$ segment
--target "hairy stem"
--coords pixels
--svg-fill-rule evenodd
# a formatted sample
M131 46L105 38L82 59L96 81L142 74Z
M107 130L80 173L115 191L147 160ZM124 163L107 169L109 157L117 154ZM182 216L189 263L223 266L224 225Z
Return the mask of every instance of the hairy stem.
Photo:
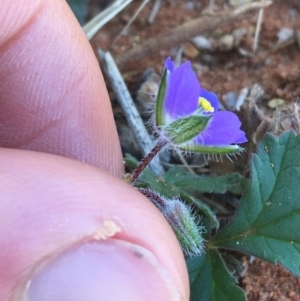
M138 188L139 193L140 192L150 200L157 208L161 210L165 209L166 205L166 203L158 194L154 192L149 189L143 188Z
M148 165L151 161L156 155L168 142L167 140L160 140L152 149L142 160L137 168L132 172L131 177L131 184L132 184L136 181L143 171Z

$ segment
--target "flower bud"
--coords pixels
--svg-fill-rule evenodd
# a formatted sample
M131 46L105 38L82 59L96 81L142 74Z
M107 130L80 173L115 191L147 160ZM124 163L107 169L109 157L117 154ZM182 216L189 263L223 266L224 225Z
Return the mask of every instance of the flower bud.
M198 226L196 222L196 218L192 211L190 207L184 203L179 199L175 199L171 200L168 200L167 205L163 213L163 214L169 223L177 237L181 245L182 249L184 253L187 257L191 257L199 255L203 252L203 246L204 240L201 234L204 230L203 226Z
M174 232L181 245L182 250L187 257L191 257L199 255L203 252L203 248L204 240L201 234L202 234L204 230L203 226L199 226L196 220L195 216L192 212L191 207L187 205L181 200L177 198L173 199L168 199L149 189L139 188L139 191L151 200L151 201L162 213L170 225Z

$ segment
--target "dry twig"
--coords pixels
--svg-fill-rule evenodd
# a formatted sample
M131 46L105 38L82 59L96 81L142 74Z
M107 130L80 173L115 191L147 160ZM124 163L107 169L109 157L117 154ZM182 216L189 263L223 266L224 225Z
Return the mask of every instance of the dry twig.
M148 20L148 21L150 24L153 23L156 16L159 11L159 10L161 6L161 0L155 0L155 2L149 17Z
M256 53L258 45L258 44L261 28L263 18L263 14L264 10L262 7L259 11L257 23L255 33L253 48L253 53Z
M119 71L112 57L109 52L104 52L100 50L98 52L100 57L103 64L103 68L102 69L108 78L110 82L111 86L122 109L128 123L131 129L137 144L140 148L144 156L150 152L153 147L153 143L150 137L138 112L134 103ZM150 162L150 166L156 174L163 174L164 170L159 161L158 156Z
M129 4L134 0L118 0L115 2L105 10L96 16L85 25L83 26L83 30L89 40L98 32L98 30L108 22L116 15L121 11Z
M114 40L112 43L111 48L114 46L119 39L127 30L134 21L139 14L143 9L145 6L149 1L150 0L144 0L138 8L134 14L127 23L126 25Z

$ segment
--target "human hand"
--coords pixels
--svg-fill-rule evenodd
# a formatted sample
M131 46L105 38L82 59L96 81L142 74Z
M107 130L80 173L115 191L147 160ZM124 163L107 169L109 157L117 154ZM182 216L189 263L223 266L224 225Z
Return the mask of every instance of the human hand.
M0 147L0 283L0 301L20 300L37 301L148 300L164 301L171 300L189 300L188 279L183 256L176 238L160 213L148 200L131 187L119 179L123 172L122 157L107 92L96 60L89 44L66 3L62 0L3 0L0 12Z

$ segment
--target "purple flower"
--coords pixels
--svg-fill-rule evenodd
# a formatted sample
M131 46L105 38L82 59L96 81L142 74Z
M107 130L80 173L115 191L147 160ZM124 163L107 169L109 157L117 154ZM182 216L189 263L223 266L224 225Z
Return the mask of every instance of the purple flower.
M241 123L235 113L227 111L218 111L219 103L216 94L205 90L200 85L195 73L191 68L189 60L175 69L174 63L169 56L165 63L165 70L163 79L159 90L156 110L156 121L159 128L163 131L171 126L172 132L174 136L174 126L176 123L176 131L180 132L179 121L185 122L185 132L187 128L186 124L192 117L194 122L198 122L194 116L198 116L198 121L203 123L201 130L192 135L190 140L180 144L179 147L199 151L204 147L217 149L247 142L244 131L240 130ZM194 126L188 129L198 128Z

